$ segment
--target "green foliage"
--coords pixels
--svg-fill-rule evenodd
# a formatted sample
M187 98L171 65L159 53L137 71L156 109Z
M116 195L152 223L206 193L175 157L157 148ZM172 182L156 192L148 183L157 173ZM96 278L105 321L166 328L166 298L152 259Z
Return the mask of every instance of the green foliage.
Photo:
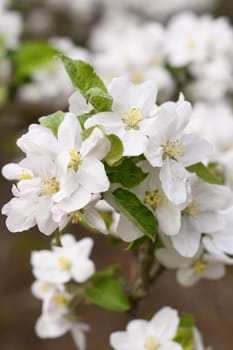
M86 298L90 303L105 309L122 312L126 311L130 308L130 304L128 299L124 291L125 287L125 283L121 280L116 280L112 278L102 278L96 282L95 282L93 286L86 289L85 294Z
M91 104L97 111L101 112L106 111L110 111L112 106L112 98L109 94L103 82L94 71L93 67L87 63L80 60L73 60L63 55L59 55L60 58L64 65L66 70L69 75L74 87L78 89L87 102Z
M64 112L60 111L58 111L41 119L40 123L44 126L51 130L54 134L56 137L58 133L58 129L60 125L64 119Z
M14 82L17 86L25 82L25 80L29 79L32 74L38 69L53 61L54 56L61 52L51 46L48 42L40 40L32 40L34 41L29 41L22 44L18 50L12 55L13 63L15 67L15 71Z
M106 279L114 277L119 271L120 270L120 266L116 265L112 265L102 270L98 271L92 276L92 280L94 283L98 283Z
M112 166L120 161L123 155L123 151L124 151L123 145L121 141L116 135L112 134L111 135L107 135L107 137L111 143L111 148L109 152L105 158L106 163L111 167Z
M134 187L142 182L147 176L147 174L142 171L130 158L124 158L120 165L113 167L106 165L105 168L107 175L108 176L111 183L118 183L122 184L125 188L130 188Z
M191 315L187 313L182 313L184 314L181 314L179 327L176 335L174 339L174 341L178 342L183 348L185 350L193 350L194 345L194 341L193 328L195 325L195 321L192 315Z
M213 184L218 184L218 185L222 184L222 180L221 178L217 176L212 172L202 163L198 163L191 166L187 167L187 169L189 172L196 173L196 175L206 182Z
M119 208L138 228L147 236L154 241L156 237L157 231L157 225L156 220L152 212L138 199L136 195L126 189L118 188L112 194L113 199Z

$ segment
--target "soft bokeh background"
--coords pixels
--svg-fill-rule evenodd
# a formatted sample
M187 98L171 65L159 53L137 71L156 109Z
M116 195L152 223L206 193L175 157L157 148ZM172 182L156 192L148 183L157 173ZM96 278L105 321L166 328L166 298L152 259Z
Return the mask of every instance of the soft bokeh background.
M1 215L0 220L0 350L48 350L75 349L71 339L70 335L54 340L41 340L36 337L34 331L34 324L40 313L41 303L31 295L30 286L33 280L29 262L31 249L41 249L50 245L50 238L45 237L35 229L29 232L14 234L8 232L4 223L5 219ZM175 279L175 273L168 271L161 275L156 284L151 290L147 299L140 305L139 316L143 317L154 312L164 305L169 305L176 308L180 311L186 311L194 314L199 328L203 332L206 345L211 345L216 350L232 350L233 338L233 270L228 269L228 274L222 279L215 282L203 281L194 287L185 289L178 285ZM83 19L83 23L77 23L65 13L42 6L42 1L34 1L15 1L14 7L23 11L26 20L26 37L44 37L48 35L71 35L76 44L85 45L91 25L96 21L101 14L101 9L97 8L92 19ZM47 105L26 104L17 102L11 102L0 113L0 158L1 166L11 160L15 160L21 155L16 152L15 140L27 127L32 122L37 120L40 116L54 111L54 107ZM87 305L80 310L83 320L91 325L91 332L87 335L88 343L88 350L109 350L108 337L111 332L118 329L123 329L127 320L127 316L121 314L105 311ZM130 273L130 264L133 258L129 252L124 251L124 246L111 246L106 240L104 236L99 235L94 237L96 241L93 256L98 269L119 262L122 266L122 273L127 277ZM0 206L7 202L11 196L10 191L11 185L1 177L0 182ZM231 0L220 1L215 13L228 16L233 18L233 6ZM79 238L87 234L84 230L76 226L70 229ZM37 31L32 29L37 25Z

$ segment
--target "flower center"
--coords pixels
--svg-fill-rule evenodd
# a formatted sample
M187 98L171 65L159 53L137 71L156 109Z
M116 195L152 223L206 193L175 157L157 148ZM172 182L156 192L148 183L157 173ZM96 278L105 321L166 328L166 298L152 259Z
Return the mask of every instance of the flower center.
M18 179L19 181L24 180L28 180L33 178L34 177L30 174L23 171L22 172L19 177Z
M82 161L81 158L80 152L79 152L75 149L71 149L69 153L70 155L70 161L68 165L68 168L73 168L76 173Z
M165 160L167 156L175 160L179 157L183 157L184 155L184 147L183 143L180 140L176 139L178 140L171 141L167 141L165 145L162 145L163 152L164 152L163 157Z
M60 188L59 183L56 179L57 178L53 177L46 180L43 180L42 182L41 195L46 196L51 196L59 191Z
M69 303L69 299L62 294L58 293L54 295L53 299L54 301L58 306L67 307Z
M139 130L139 125L138 125L141 120L142 122L143 116L143 112L138 108L131 108L130 110L124 113L124 118L122 119L126 126L126 130L134 129L135 130Z
M68 216L72 218L71 219L72 224L76 224L78 223L82 220L82 216L80 212L81 211L75 211L68 214Z
M182 215L185 216L191 216L193 219L196 215L200 214L201 210L200 207L196 201L191 202L182 212Z
M149 205L152 209L156 209L158 205L166 205L168 202L167 198L163 195L162 194L159 190L154 190L156 191L147 191L146 194L144 201L145 204Z
M149 337L146 337L144 344L144 348L147 350L155 350L159 349L160 345L159 340L152 336L147 336Z
M60 267L64 270L68 270L71 268L71 264L69 260L70 259L68 259L65 257L61 257L58 259L58 263Z
M197 48L197 43L195 39L191 38L190 38L187 43L187 48L189 49L193 49Z
M196 273L198 273L198 275L203 276L205 275L206 271L206 264L201 260L197 260L195 263L194 261L193 268Z

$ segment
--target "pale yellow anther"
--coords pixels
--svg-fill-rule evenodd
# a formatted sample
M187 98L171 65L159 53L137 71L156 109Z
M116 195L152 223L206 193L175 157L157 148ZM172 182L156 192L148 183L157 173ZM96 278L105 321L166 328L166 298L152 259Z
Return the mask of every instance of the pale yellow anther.
M51 178L48 179L42 181L41 191L41 195L46 196L51 196L59 191L60 188L59 183L56 179L55 177Z
M23 171L22 172L19 177L18 179L19 181L22 180L29 180L33 178L34 177L30 174Z
M201 209L197 202L196 201L192 201L182 212L182 215L185 216L189 216L193 218L197 215L200 214L201 210Z
M146 337L144 344L144 348L147 350L157 350L159 349L161 344L159 342L157 338L156 340L156 338L152 336L147 336L149 337Z
M53 299L54 301L58 306L67 307L69 303L69 299L62 294L58 293L54 295Z
M134 71L131 76L131 81L136 84L143 82L144 78L143 80L143 75L141 71Z
M69 270L71 268L71 264L68 258L64 257L61 257L58 259L58 263L61 268L65 270Z
M166 205L168 204L168 200L167 199L159 190L154 190L156 191L147 191L146 194L144 201L145 204L149 205L152 209L156 209L158 205Z
M44 292L48 292L50 288L49 287L48 283L44 282L41 287L42 291Z
M205 275L206 271L206 264L201 260L196 261L193 265L193 268L196 273L202 277Z
M78 223L82 220L82 216L80 212L81 211L75 211L68 214L68 216L72 218L71 219L72 224L76 224Z
M71 158L69 164L68 163L68 168L72 168L77 172L78 169L82 161L81 158L80 152L75 149L71 149L69 153Z
M197 47L197 43L195 39L191 38L190 38L187 43L187 48L192 49L198 48Z
M130 110L124 113L124 118L122 119L126 126L126 130L134 129L135 130L139 130L139 125L138 125L143 118L143 112L138 108L131 108Z
M173 159L175 160L180 157L183 157L184 155L184 147L183 143L180 140L176 139L178 140L168 141L167 141L165 145L162 145L163 152L164 154L164 158L168 157Z

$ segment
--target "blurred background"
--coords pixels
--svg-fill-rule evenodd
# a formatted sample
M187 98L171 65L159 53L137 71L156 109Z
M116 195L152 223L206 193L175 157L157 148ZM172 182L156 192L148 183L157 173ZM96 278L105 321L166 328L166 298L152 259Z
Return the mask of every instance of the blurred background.
M232 66L225 80L216 78L214 82L217 92L208 92L212 97L207 101L197 96L204 93L204 84L192 91L187 76L191 71L180 74L179 67L175 70L157 63L161 58L157 50L155 71L150 68L147 57L139 57L143 50L151 47L151 39L146 37L147 25L156 26L157 35L164 29L176 14L180 14L184 11L191 11L199 16L208 13L216 17L225 16L230 29L233 18L233 3L228 0L169 0L164 1L156 0L62 0L22 0L0 1L0 165L20 159L21 155L16 146L16 139L25 132L29 124L37 121L39 117L50 114L59 109L67 110L69 97L73 90L62 66L53 58L56 53L63 52L70 57L84 59L93 64L107 84L115 75L128 74L135 82L150 78L157 79L161 88L160 101L177 97L178 90L182 89L195 105L200 102L210 104L218 99L220 103L226 102L232 114ZM5 218L0 216L0 350L48 350L75 349L70 335L54 340L41 340L35 336L34 325L41 312L41 303L32 296L30 289L33 278L29 262L30 251L50 247L50 238L44 236L35 229L28 232L15 234L8 232L5 223ZM140 305L139 316L143 317L154 312L163 306L168 305L195 315L197 324L204 336L206 346L210 345L216 350L232 350L233 336L233 269L228 267L228 272L224 278L213 282L204 280L187 290L177 284L174 271L167 271L162 274L150 292L148 298ZM128 320L126 315L105 311L87 305L80 310L83 321L91 325L91 331L87 334L88 350L109 350L108 337L112 331L123 329ZM98 269L117 263L122 264L122 274L127 277L131 274L130 265L133 258L130 252L124 251L125 245L112 246L102 235L93 235L96 242L93 257ZM1 208L11 197L11 184L1 177L0 182L1 198ZM89 234L77 226L73 226L69 229L79 238ZM194 72L190 81L197 81ZM132 39L130 43L124 40L124 36ZM137 48L143 41L142 51ZM232 65L232 58L230 53L228 58ZM141 67L147 66L145 72Z

